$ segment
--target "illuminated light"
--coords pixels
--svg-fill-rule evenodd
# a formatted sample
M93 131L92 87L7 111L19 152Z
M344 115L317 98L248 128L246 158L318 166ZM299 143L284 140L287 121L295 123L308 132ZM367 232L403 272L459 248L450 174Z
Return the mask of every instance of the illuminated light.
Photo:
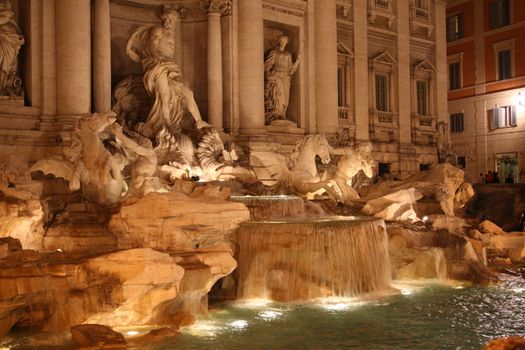
M282 312L270 310L266 310L259 313L258 316L264 319L265 320L272 320L277 318L280 316L282 316Z
M429 216L424 216L422 219L423 222L427 222L429 218L427 217Z
M409 289L401 289L400 292L403 296L404 295L408 296L413 294L414 292L413 290Z
M215 337L215 336L221 329L221 328L211 322L201 321L198 322L188 327L184 328L183 332L187 332L188 333L196 336L211 337Z
M241 330L247 327L248 326L248 322L244 320L238 320L231 322L229 325L233 328Z
M56 248L56 252L58 252L62 253L64 251L62 249L58 248L57 250Z
M137 331L128 331L126 334L129 336L135 336L139 334L141 334Z
M456 286L455 285L454 289L464 289L464 286L460 285Z
M342 311L347 310L351 307L350 306L349 304L340 303L336 303L334 304L325 304L322 306L325 310L332 311Z
M249 299L235 305L239 307L254 308L261 308L271 303L272 301L268 299Z

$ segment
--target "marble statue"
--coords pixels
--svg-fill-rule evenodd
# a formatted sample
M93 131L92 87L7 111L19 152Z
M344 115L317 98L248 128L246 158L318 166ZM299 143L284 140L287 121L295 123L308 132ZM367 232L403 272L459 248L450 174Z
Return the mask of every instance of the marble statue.
M106 205L116 205L126 193L128 189L123 173L124 168L129 162L125 155L121 152L118 146L110 141L109 136L104 130L116 121L115 114L111 112L100 114L95 114L83 117L79 121L79 125L71 130L71 145L63 150L64 155L40 160L32 166L31 171L41 171L45 174L51 174L69 181L69 188L72 192L81 189L84 196L95 203Z
M278 36L278 44L268 55L265 61L265 121L266 125L270 124L273 120L286 119L286 114L289 102L291 79L298 67L300 62L300 56L299 54L295 62L293 62L291 53L285 49L290 39L285 35Z
M330 155L333 149L329 144L325 136L318 134L306 136L299 142L295 146L289 159L282 155L274 152L260 151L255 151L251 153L251 158L263 165L267 169L270 176L275 180L278 187L288 189L304 196L308 199L313 199L318 194L327 193L338 202L343 202L342 194L336 182L332 180L322 180L317 170L315 156L319 156L323 164L328 164L331 160Z
M21 86L21 80L17 75L17 61L20 48L24 43L24 39L21 30L17 24L13 19L14 14L12 10L10 1L6 0L0 1L0 95L13 97L22 95Z
M130 162L131 177L127 194L127 197L132 197L141 198L152 192L163 193L169 192L169 188L161 184L160 178L156 175L157 171L158 159L156 152L152 145L151 141L147 138L136 133L131 132L137 141L134 140L124 135L121 124L113 123L111 129L115 137L116 141L122 148Z
M375 166L375 162L371 155L372 147L372 143L362 143L352 147L346 147L335 149L332 154L342 156L337 165L337 170L332 180L334 180L337 184L342 193L344 204L349 205L355 200L359 199L359 195L353 187L354 183L353 181L355 176L361 171L369 178L373 178L373 170Z
M439 121L437 126L438 130L437 137L437 142L438 158L440 163L446 162L451 154L451 142L450 138L449 127L447 123L443 121Z
M192 92L184 82L179 65L174 61L175 49L175 26L178 16L177 11L165 7L161 17L162 25L140 27L131 36L127 44L126 53L132 60L142 63L144 74L143 80L147 93L154 98L154 103L145 122L137 126L137 130L152 140L161 129L167 128L173 135L181 131L181 120L185 111L189 112L195 121L198 129L208 125L202 118Z

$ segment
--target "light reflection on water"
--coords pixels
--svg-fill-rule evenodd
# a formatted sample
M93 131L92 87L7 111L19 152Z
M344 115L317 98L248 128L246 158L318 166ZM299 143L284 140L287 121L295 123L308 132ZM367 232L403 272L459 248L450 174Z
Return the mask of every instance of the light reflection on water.
M480 287L461 284L422 284L414 281L394 284L402 293L382 299L369 301L347 300L327 300L313 304L246 303L221 305L222 313L211 311L206 320L212 320L220 330L212 337L200 336L186 330L170 344L164 344L154 349L236 349L347 349L357 348L374 349L480 349L490 338L511 335L525 335L525 282L520 279L506 278L500 286ZM246 321L245 327L241 331L233 329L230 324L236 320ZM275 315L275 317L265 317L261 315Z
M512 335L525 335L525 282L521 279L505 277L503 283L497 286L481 287L458 284L422 284L418 282L395 283L395 287L404 293L374 300L359 300L325 299L309 304L282 304L259 300L218 305L194 325L184 328L181 335L149 348L157 350L166 349L247 349L251 350L268 349L479 349L492 337ZM38 341L0 340L0 347L10 346L14 349L27 349L28 344L36 345Z

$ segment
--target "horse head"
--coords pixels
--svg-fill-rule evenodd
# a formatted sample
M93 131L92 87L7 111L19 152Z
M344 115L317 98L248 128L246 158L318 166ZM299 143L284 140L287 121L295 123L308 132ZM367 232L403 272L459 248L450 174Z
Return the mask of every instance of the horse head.
M319 156L323 164L327 164L331 161L330 155L333 151L333 147L329 143L325 136L320 134L315 134L311 139L310 144L315 154Z

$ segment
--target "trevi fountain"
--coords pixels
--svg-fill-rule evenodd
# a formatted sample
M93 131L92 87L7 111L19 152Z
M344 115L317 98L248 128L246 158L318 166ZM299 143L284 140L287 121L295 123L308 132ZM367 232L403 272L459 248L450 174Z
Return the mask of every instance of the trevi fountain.
M479 349L494 338L524 335L525 282L519 269L525 258L525 235L518 231L515 217L495 223L482 214L483 201L458 166L449 163L446 133L439 133L434 121L428 132L430 143L408 157L401 148L399 172L378 176L378 154L389 151L388 142L360 136L361 111L356 104L353 128L336 130L327 116L338 92L328 77L341 50L358 65L358 54L329 36L340 11L350 11L357 26L363 0L352 1L254 0L169 1L125 0L1 0L0 5L0 109L2 149L0 167L0 349L352 349ZM415 172L412 163L419 154L432 160L429 169ZM393 57L386 51L371 62L380 66ZM373 15L369 25L391 26L390 20L383 23ZM317 119L311 110L310 98L316 99ZM519 345L522 338L507 338Z

